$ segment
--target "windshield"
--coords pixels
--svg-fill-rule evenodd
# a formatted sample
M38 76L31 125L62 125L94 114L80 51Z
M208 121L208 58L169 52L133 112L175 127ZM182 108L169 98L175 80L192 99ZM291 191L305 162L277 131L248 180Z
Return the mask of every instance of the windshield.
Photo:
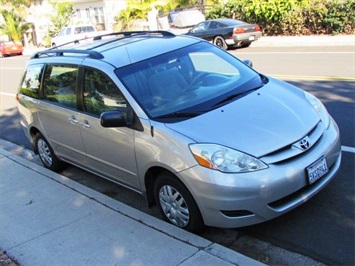
M258 73L249 68L245 64L226 52L215 46L205 42L201 42L193 45L148 59L116 70L116 74L150 118L155 119L171 117L192 117L209 111L238 98L250 91L254 90L262 86L263 82Z

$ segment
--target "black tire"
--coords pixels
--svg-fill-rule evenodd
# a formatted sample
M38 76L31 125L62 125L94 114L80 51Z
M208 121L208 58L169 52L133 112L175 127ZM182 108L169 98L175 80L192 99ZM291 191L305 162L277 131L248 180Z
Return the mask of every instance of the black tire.
M251 44L251 42L246 42L248 43L243 43L241 46L241 48L246 48L250 46Z
M36 151L38 152L40 159L45 167L53 171L59 171L64 168L63 167L63 163L58 159L49 143L48 142L43 136L42 134L38 132L35 136L34 140Z
M186 230L194 233L198 233L202 231L205 226L201 214L197 205L195 201L190 193L184 185L175 177L171 174L167 173L161 173L158 177L154 185L154 194L155 200L163 217L166 221Z
M221 36L216 36L213 41L214 44L225 50L227 50L228 46L223 37Z

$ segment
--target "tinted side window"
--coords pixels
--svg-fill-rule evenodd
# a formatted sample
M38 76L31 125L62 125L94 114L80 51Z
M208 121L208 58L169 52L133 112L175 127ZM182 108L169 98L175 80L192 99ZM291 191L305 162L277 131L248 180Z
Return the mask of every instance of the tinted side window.
M86 27L87 31L88 32L92 32L96 30L91 26L88 26Z
M24 75L24 78L21 85L20 89L20 93L35 98L39 98L39 93L42 71L44 64L35 64L37 65L32 65L28 66Z
M65 106L73 108L76 108L77 104L76 90L77 86L77 81L78 67L69 65L48 65L45 72L43 85L44 89L45 98L49 101Z
M219 26L220 25L216 22L212 21L210 24L209 29L217 29Z
M126 114L127 114L127 104L125 99L119 90L116 86L106 75L99 71L95 69L85 68L84 71L84 107L85 111L98 117L103 111L119 110Z

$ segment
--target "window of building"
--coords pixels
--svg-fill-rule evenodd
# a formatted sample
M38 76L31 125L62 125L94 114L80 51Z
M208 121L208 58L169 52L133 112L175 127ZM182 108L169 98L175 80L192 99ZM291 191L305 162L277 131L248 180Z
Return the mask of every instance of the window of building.
M103 7L97 7L99 8L94 8L95 20L97 24L100 23L104 23L104 14Z

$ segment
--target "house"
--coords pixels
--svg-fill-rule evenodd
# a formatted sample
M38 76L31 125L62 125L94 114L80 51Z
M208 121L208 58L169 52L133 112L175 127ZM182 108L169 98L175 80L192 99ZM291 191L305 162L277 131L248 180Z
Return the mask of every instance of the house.
M73 9L75 13L71 20L70 24L93 24L98 30L113 31L116 23L115 18L120 10L126 9L126 0L65 0L73 3ZM52 5L46 0L36 0L31 3L28 14L27 21L34 25L34 30L29 30L25 37L25 45L31 44L38 45L43 44L43 40L47 37L48 31L51 26L50 17L52 13Z

